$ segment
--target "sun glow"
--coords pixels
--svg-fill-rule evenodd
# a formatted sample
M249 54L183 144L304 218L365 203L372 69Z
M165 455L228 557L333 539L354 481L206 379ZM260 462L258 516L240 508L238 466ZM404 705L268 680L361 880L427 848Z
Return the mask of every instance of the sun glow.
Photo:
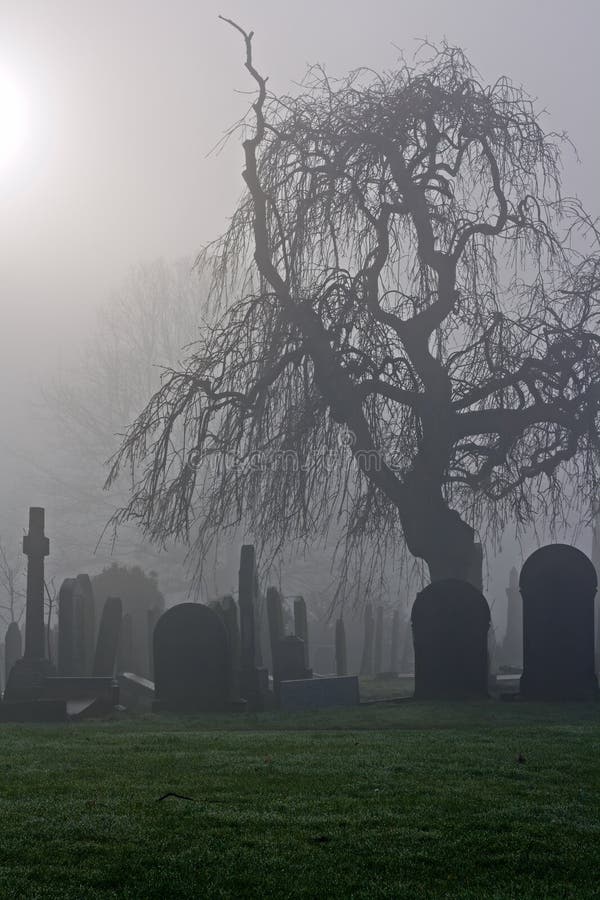
M13 74L0 66L0 170L4 169L10 164L17 160L26 144L30 129L28 97Z

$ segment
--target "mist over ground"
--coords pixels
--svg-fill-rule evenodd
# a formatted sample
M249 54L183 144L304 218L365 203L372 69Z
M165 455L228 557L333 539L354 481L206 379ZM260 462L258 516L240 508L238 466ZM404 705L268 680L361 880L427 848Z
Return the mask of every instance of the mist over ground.
M596 171L600 140L596 109L596 44L600 12L587 0L569 3L508 2L503 5L475 2L400 4L383 0L374 5L336 0L296 5L276 3L146 2L135 0L83 3L73 0L16 0L1 5L0 65L18 85L27 107L28 131L18 154L0 162L0 379L0 462L0 535L8 546L18 549L29 505L45 505L51 546L48 572L59 580L71 571L97 570L110 556L107 546L94 558L94 547L111 502L83 492L75 474L80 450L68 431L53 435L44 406L44 389L73 361L80 364L82 352L97 326L96 311L122 286L131 268L143 261L193 259L202 246L221 232L241 191L242 151L235 136L220 154L208 155L226 129L244 114L251 98L239 40L217 17L220 12L255 30L254 55L274 92L292 91L309 63L322 62L332 74L342 74L361 65L381 69L394 65L401 47L409 57L423 38L448 41L465 48L486 82L506 73L548 109L547 130L567 131L580 154L565 152L564 192L578 194L593 215L600 211L600 191ZM508 534L503 555L490 560L489 601L499 598L494 613L498 627L503 628L505 589L516 550ZM589 551L590 534L583 530L577 542ZM137 559L161 572L161 560Z

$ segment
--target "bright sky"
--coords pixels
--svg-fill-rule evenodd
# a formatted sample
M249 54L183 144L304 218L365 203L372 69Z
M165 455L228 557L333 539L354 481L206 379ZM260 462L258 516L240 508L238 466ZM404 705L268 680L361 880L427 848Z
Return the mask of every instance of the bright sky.
M487 81L506 73L525 86L549 111L548 126L568 131L580 151L581 165L571 156L566 159L566 182L595 214L600 213L597 43L600 6L591 0L451 0L297 0L222 0L4 0L0 0L0 373L2 385L0 455L9 435L13 454L32 414L30 387L80 342L93 311L131 265L143 259L191 255L218 233L241 190L242 150L233 143L220 157L206 155L224 131L248 106L251 83L243 68L241 38L216 17L220 12L255 30L255 58L274 91L289 91L308 63L321 62L337 75L362 64L376 68L392 66L400 46L411 52L418 38L446 39L465 48ZM4 475L11 468L6 457L2 460Z

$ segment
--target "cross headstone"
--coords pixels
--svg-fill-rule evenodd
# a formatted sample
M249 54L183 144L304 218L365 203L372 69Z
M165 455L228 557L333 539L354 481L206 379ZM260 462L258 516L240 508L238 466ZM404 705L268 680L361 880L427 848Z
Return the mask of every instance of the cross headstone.
M536 550L526 561L522 568L519 581L523 604L523 673L520 680L520 693L524 698L539 700L580 700L596 698L598 691L594 654L594 599L597 587L596 571L588 557L576 548L563 544L551 544Z
M488 658L487 639L490 622L490 610L484 595L468 582L455 579L446 579L432 583L418 594L412 609L412 625L415 661L415 699L466 699L488 696Z
M220 710L228 708L231 695L231 662L229 645L226 630L221 617L208 607L194 603L184 603L170 608L160 618L154 630L155 708L159 710L198 711Z
M33 507L29 509L29 533L23 537L23 552L27 557L27 586L25 640L24 659L45 659L44 596L45 583L44 578L44 558L49 555L49 540L44 533L45 512L43 508Z

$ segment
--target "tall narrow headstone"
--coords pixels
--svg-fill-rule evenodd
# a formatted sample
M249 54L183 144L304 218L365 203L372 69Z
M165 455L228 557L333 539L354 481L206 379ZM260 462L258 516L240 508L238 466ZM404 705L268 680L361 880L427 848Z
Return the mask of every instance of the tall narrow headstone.
M45 642L44 613L44 558L49 555L49 540L44 533L45 512L43 508L32 507L29 511L29 532L23 539L23 552L27 557L27 592L26 609L25 648L24 659L46 659Z
M360 675L365 676L373 675L373 650L374 624L372 607L370 604L366 606L364 614L364 635L362 655L360 669Z
M523 673L520 680L520 693L525 699L540 700L583 700L596 698L598 691L594 654L594 598L597 588L596 570L588 557L576 548L563 544L551 544L536 550L526 561L521 571L519 584L523 601Z
M255 549L253 545L243 545L241 550L239 574L239 589L238 598L240 615L241 657L241 675L240 692L247 701L249 710L261 710L264 705L265 694L268 688L268 673L257 665L258 652L257 647L257 634L255 614L255 604L258 593L258 579L256 570Z
M375 629L374 647L373 666L375 674L379 674L382 670L383 629L383 607L379 605L376 612Z
M120 597L108 597L105 603L100 621L93 665L93 676L114 677L115 673L122 617L122 603Z
M18 623L13 621L9 624L5 638L5 685L7 684L12 667L22 656L22 641L21 632Z
M148 644L148 668L149 676L152 680L154 676L153 645L153 635L155 627L163 611L157 607L152 607L147 612Z
M133 627L131 615L128 613L122 616L117 659L117 667L119 672L133 671L135 667L133 656Z
M432 583L418 594L412 609L412 622L415 662L415 699L467 699L488 696L488 658L487 639L490 622L490 610L484 595L468 582L455 579L446 579Z
M95 605L92 585L88 574L78 574L75 580L74 591L74 621L75 643L74 647L76 675L91 675L94 663L95 643Z
M58 674L62 676L72 676L76 674L76 661L74 649L75 645L75 603L74 598L75 578L68 578L63 581L59 591L58 604L58 643L57 666Z
M272 671L274 682L278 682L279 678L279 674L277 670L278 660L277 646L284 636L283 611L281 595L275 587L269 587L266 594L267 616L268 622Z
M303 641L305 658L304 663L307 669L309 666L309 646L308 623L306 604L304 598L300 596L294 600L294 634Z
M398 609L394 609L392 621L392 625L390 647L390 666L389 671L396 674L399 670L399 650L400 628L400 612Z
M515 667L521 667L523 659L523 635L522 626L523 618L521 597L519 589L519 582L517 569L512 566L509 578L509 586L506 590L507 600L507 626L502 648L502 663Z
M343 618L341 617L336 620L335 631L335 648L336 676L347 676L347 650L345 628Z
M237 606L233 597L227 594L221 601L223 619L227 632L231 662L231 683L232 699L237 700L240 695L240 669L241 665L240 648L240 636Z

